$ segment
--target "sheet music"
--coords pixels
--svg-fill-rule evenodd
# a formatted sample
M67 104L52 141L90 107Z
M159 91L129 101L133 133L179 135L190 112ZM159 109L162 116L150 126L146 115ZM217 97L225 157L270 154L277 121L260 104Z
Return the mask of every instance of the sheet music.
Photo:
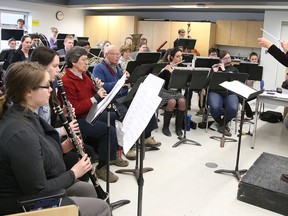
M140 85L138 90L134 97L134 98L124 118L122 123L117 122L116 126L117 138L119 144L123 144L123 150L125 155L137 140L145 129L151 118L155 114L155 110L157 109L159 105L162 100L158 95L164 83L164 80L154 75L149 74L145 81Z
M245 99L249 98L250 95L257 92L256 90L246 85L241 82L237 81L239 80L236 80L232 81L226 81L220 84L219 85L245 98Z
M91 107L86 119L87 122L90 123L102 113L111 102L123 86L125 83L126 77L125 73L118 81L108 95L99 103L95 105L94 103L92 107Z

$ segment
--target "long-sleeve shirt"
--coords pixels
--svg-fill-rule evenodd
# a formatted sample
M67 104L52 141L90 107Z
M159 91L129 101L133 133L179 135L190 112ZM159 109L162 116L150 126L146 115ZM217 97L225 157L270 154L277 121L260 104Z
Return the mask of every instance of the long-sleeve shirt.
M72 170L67 171L63 160L59 137L58 133L48 124L31 111L19 105L15 104L7 110L0 122L0 210L0 215L16 212L21 210L17 204L17 199L22 196L36 194L40 192L52 191L70 187L75 181L75 176Z
M288 54L283 52L284 51L281 51L278 47L273 44L268 50L268 54L269 53L278 61L283 65L287 67L288 67Z
M82 78L78 76L73 73L67 68L66 67L66 72L62 79L67 98L72 105L75 109L75 114L77 118L86 117L89 111L93 104L91 100L92 97L97 93L94 87L94 85L92 81L86 74L87 73L82 73ZM62 101L61 98L60 92L58 90L58 99Z
M100 64L96 65L93 70L93 76L99 78L104 83L103 87L106 91L108 93L111 91L117 82L122 76L123 74L121 69L118 64L116 67L115 65L115 70L104 61L106 60L102 60ZM126 86L124 86L118 93L116 97L116 98L124 96L126 96L128 92L128 87Z

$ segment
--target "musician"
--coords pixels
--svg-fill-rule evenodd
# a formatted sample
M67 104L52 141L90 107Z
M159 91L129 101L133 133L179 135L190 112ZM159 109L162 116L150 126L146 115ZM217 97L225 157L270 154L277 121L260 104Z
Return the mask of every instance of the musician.
M16 39L12 38L11 38L8 40L8 43L9 49L16 49L16 44L17 46Z
M50 48L56 50L58 49L57 44L57 39L58 29L55 27L51 27L52 35L49 39Z
M111 216L110 208L107 203L102 200L98 199L92 184L76 180L92 168L89 157L86 155L73 166L70 170L66 171L65 165L63 161L62 153L71 150L73 146L69 139L60 145L58 133L48 124L43 120L33 113L36 108L45 104L48 102L52 89L49 84L50 80L49 74L38 63L18 62L9 67L5 80L7 89L6 96L1 98L0 120L0 137L1 141L0 146L0 215L23 212L17 201L20 197L30 195L35 195L62 189L66 189L68 197L66 197L62 200L68 204L76 204L79 208L81 215L101 215ZM11 100L14 104L7 108L8 100Z
M102 61L104 59L107 48L108 47L111 45L111 42L107 40L105 40L102 45L101 48L99 55L99 56L101 59Z
M31 49L34 49L40 45L40 36L36 33L32 34L30 34L31 40Z
M21 39L21 44L17 50L15 50L11 57L10 61L9 63L11 64L20 61L28 61L30 56L32 52L31 47L31 42L32 44L31 37L28 35L23 35Z
M148 52L149 49L147 43L141 43L140 42L138 51L132 52L131 54L131 58L135 61L137 57L138 53L147 52Z
M168 89L169 82L170 80L171 74L173 71L173 67L178 64L182 61L182 50L176 47L171 50L169 56L168 55L169 63L169 64L165 66L159 74L158 76L163 79L165 80L164 88L161 90L159 95L162 99L161 103L160 103L159 107L161 107L165 106L162 131L164 135L171 137L172 135L169 128L171 118L172 118L175 107L177 106L178 110L177 111L175 125L176 132L177 136L181 136L183 135L182 130L181 131L184 118L184 114L186 107L186 101L184 97L180 91L179 93L177 89Z
M28 33L25 27L25 20L21 18L17 20L17 29L22 30L24 30L24 33Z
M126 70L128 62L132 61L131 54L131 52L132 50L130 45L123 45L120 49L120 51L121 55L119 60L118 63L120 66L122 70Z
M186 33L184 29L179 29L178 32L178 38L174 41L173 46L174 44L174 48L178 47L178 40L181 38L185 38L185 35ZM184 50L186 47L183 47Z
M90 42L89 41L79 40L78 42L77 40L76 46L78 46L82 47L86 50L89 55L91 47L90 44Z
M120 52L118 47L114 45L112 45L107 48L107 51L105 55L105 59L99 64L94 67L93 71L93 75L98 78L103 82L103 88L109 93L115 85L118 80L122 77L124 71L125 74L126 72L126 76L129 77L129 74L126 70L122 71L119 66L118 63L120 56ZM144 142L146 146L157 147L161 145L161 143L156 141L152 136L151 138L151 131L157 128L157 121L155 117L156 116L153 116L145 130L145 140ZM122 96L126 96L128 92L128 86L125 84L121 90L119 92L116 97L116 98ZM123 117L126 113L127 109L126 107L126 111L123 107L123 104L115 104L122 109L122 113ZM127 107L130 104L126 104Z
M72 48L74 47L74 36L72 34L68 34L68 36L67 34L64 40L64 48L57 51L57 53L58 53L60 57L65 57L67 52Z
M232 119L236 117L237 112L239 103L237 95L231 92L223 91L214 91L210 90L208 94L208 106L209 104L211 114L214 120L217 122L218 126L218 132L223 134L226 136L232 136L228 124ZM229 53L224 50L219 52L220 64L218 64L212 67L213 72L222 72L235 73L239 73L238 69L232 66L231 61L231 57ZM226 117L221 117L222 115L222 110L225 105L225 113ZM224 118L226 118L226 120L224 123Z
M107 182L107 169L106 171L107 159L107 112L103 112L94 125L89 124L85 119L93 103L99 103L103 97L105 97L106 93L104 89L96 89L93 82L86 74L86 69L88 65L87 51L83 48L78 46L75 46L66 53L66 60L67 66L65 69L66 72L62 79L67 98L75 109L75 112L79 126L83 136L95 137L99 142L98 148L99 158L99 162L96 171L97 176ZM111 124L110 128L111 144L110 157L111 159L110 164L123 167L128 165L128 161L123 160L121 157L117 157L117 148L118 144L116 135L115 124L116 114L111 113ZM109 177L109 182L115 182L118 180L118 176L114 174L110 170ZM58 92L58 99L61 99L60 92Z
M56 90L54 86L53 87L53 83L56 79L56 76L58 76L60 71L59 66L59 56L56 51L44 46L36 47L32 52L30 60L32 62L37 62L43 66L49 74L50 78L50 85L53 90L50 96L49 103L39 107L33 111L40 117L46 121L49 124L54 127L59 134L60 139L67 136L67 133L65 129L62 125L53 109L55 103L59 104L56 94ZM71 151L63 155L65 164L67 169L72 169L73 165L77 163L79 157L77 151ZM92 147L88 145L84 145L85 151L92 160L93 157L95 162L95 153ZM76 119L73 119L69 124L72 130L76 133L80 132L79 126ZM89 176L85 174L79 180L89 181ZM64 107L62 112L66 113L66 109Z

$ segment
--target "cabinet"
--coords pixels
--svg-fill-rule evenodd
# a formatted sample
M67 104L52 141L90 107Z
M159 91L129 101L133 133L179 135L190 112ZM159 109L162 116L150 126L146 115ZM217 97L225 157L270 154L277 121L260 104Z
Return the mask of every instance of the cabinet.
M186 31L186 37L187 33L188 22L160 21L138 21L138 28L137 33L143 34L142 38L143 37L148 38L148 44L151 50L156 50L163 42L167 40L167 44L162 49L173 48L174 41L178 36L178 30L182 28ZM190 22L191 31L190 34L191 38L196 39L196 43L195 48L202 56L207 56L209 48L215 45L215 24L208 22Z
M235 20L231 21L232 20L220 20L216 22L216 44L221 45L235 46L250 47L260 48L260 47L257 42L257 37L261 37L262 31L259 29L263 27L263 21L248 21L243 20L239 21Z
M113 44L117 45L119 47L123 45L126 38L135 32L137 24L137 18L133 16L84 16L84 35L89 37L89 41L92 47L94 47L100 42L104 40L109 40Z

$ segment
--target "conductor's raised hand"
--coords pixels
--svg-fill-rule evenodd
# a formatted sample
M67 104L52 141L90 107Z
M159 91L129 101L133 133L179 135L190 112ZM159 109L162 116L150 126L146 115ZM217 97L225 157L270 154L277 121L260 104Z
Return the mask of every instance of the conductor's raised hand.
M262 37L263 38L258 38L258 44L263 47L269 49L271 47L272 43L266 39Z

